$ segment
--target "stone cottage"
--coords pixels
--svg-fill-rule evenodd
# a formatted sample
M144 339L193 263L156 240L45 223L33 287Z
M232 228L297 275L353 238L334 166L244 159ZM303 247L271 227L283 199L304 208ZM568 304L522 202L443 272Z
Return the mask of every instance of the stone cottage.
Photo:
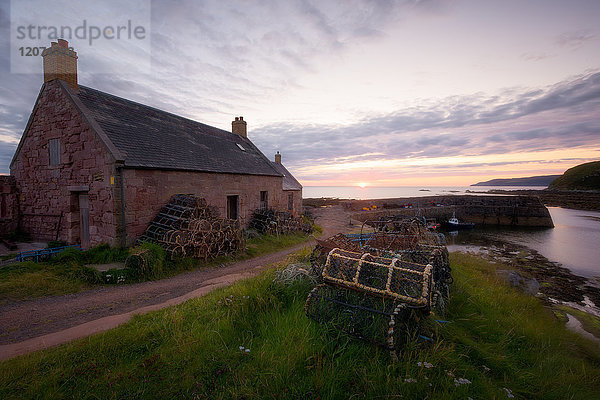
M219 208L223 216L238 220L245 226L255 209L267 207L288 212L296 216L301 213L302 187L281 163L281 155L277 154L274 162L268 160L248 138L246 121L241 117L236 117L229 132L78 84L77 77L77 55L64 40L58 40L43 52L44 82L10 166L18 199L20 228L38 238L64 240L69 243L80 243L84 246L106 243L113 245L129 245L142 234L150 222L173 194L182 193L204 197L208 203Z

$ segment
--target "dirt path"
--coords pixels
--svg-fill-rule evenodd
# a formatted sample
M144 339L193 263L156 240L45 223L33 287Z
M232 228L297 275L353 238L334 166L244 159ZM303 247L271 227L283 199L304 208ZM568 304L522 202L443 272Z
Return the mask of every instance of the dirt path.
M238 280L256 275L266 267L282 260L288 255L304 247L314 245L314 240L282 251L220 267L192 271L164 280L119 286L107 286L69 295L47 297L8 305L0 306L0 360L6 359L37 350L57 345L95 333L110 329L128 321L133 315L143 313L181 303L191 298L201 296L216 288L228 285ZM347 215L340 206L317 209L314 213L317 223L323 227L323 237L328 237L339 232L345 232L349 230Z

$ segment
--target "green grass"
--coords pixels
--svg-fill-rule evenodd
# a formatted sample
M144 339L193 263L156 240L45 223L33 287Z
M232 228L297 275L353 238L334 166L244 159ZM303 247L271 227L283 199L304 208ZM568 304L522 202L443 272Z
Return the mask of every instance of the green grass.
M506 399L508 389L518 398L563 399L597 399L600 385L600 354L594 345L567 330L537 299L519 294L495 278L495 266L472 256L452 254L454 282L447 314L442 317L450 323L431 322L434 344L419 339L410 341L394 363L385 349L351 339L329 327L316 324L304 315L304 302L311 285L306 281L287 286L274 282L272 271L174 307L136 317L131 322L116 329L55 348L0 363L0 399L42 398L63 399L209 398L242 399L282 398L301 399L393 398ZM431 362L432 368L418 367L418 362ZM308 250L291 261L306 259ZM455 384L459 378L467 379L472 383Z
M264 235L248 240L246 251L231 256L221 257L206 262L191 258L167 259L161 271L150 278L141 276L122 270L112 269L102 273L84 265L91 264L105 264L117 262L124 262L129 254L129 249L111 248L107 245L103 244L84 252L74 249L66 249L47 261L38 263L26 262L15 264L0 268L0 304L4 304L10 301L21 301L37 297L75 293L99 284L132 283L150 279L160 279L176 275L183 272L199 268L206 268L247 259L270 253L300 244L309 240L310 236L298 234L280 236Z
M28 261L0 268L0 305L10 301L19 301L36 297L74 293L89 287L94 283L100 283L100 274L95 270L75 264L60 264L38 263Z
M311 237L298 233L295 234L274 236L270 235L263 235L247 240L247 250L242 256L243 259L251 258L270 253L286 248L292 247L306 241Z

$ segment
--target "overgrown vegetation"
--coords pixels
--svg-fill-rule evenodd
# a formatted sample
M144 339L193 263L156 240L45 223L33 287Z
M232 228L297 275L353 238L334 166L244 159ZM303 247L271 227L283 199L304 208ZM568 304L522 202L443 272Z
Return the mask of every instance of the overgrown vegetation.
M600 385L600 355L597 347L569 331L535 298L520 294L497 279L494 265L468 255L452 255L454 279L447 315L431 317L433 343L417 338L410 340L394 363L385 349L351 339L335 330L316 324L304 315L304 301L312 285L305 280L288 286L274 281L274 271L173 307L134 318L131 322L116 329L56 348L0 363L0 397L6 399L37 398L217 398L261 399L266 398L423 398L472 399L505 398L584 399L597 398ZM289 262L303 261L309 256L306 252Z
M307 241L311 237L300 234L274 236L261 235L248 240L246 251L230 256L217 258L206 262L191 258L169 259L158 245L147 244L131 249L112 248L104 243L87 251L83 251L73 248L63 250L45 262L36 263L29 261L0 268L0 304L10 301L18 301L36 297L74 293L98 284L110 284L131 283L168 277L193 269L210 267L247 259L274 252ZM139 258L127 268L111 269L101 272L85 265L98 264L124 263L131 254L139 255L140 251L144 253L146 258L151 259L149 263L141 262Z
M566 170L564 174L550 183L549 189L580 190L600 190L600 160L592 162L581 164Z
M163 248L156 244L150 243L144 243L130 250L130 254L126 260L125 267L126 272L131 278L140 280L145 279L156 279L162 275L166 257L166 254Z

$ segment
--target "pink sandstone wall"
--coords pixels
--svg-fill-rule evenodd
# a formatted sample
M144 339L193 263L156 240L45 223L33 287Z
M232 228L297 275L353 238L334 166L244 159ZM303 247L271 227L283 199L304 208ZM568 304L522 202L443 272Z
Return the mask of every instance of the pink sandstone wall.
M207 173L196 172L124 169L124 175L127 231L128 245L141 235L163 206L167 204L171 196L175 194L192 194L205 198L208 204L218 207L222 217L226 217L227 195L239 195L239 207L238 212L240 221L244 226L248 223L253 211L260 207L260 191L268 191L269 207L285 211L288 203L287 193L282 190L282 177ZM294 206L296 215L301 214L301 199L295 199ZM301 193L296 196L301 197Z
M41 239L54 239L58 228L58 239L73 243L79 243L79 215L78 194L69 191L68 186L89 186L90 231L91 245L102 243L118 245L119 241L115 233L117 221L114 212L117 201L116 184L111 184L111 177L115 177L114 161L102 143L83 119L56 81L47 82L32 112L32 120L22 140L21 147L11 167L11 174L16 178L22 217L22 229ZM49 166L49 139L60 139L60 164L56 166Z
M19 212L18 195L16 184L14 177L2 175L4 176L0 176L0 235L4 235L15 231L18 227L18 216Z

